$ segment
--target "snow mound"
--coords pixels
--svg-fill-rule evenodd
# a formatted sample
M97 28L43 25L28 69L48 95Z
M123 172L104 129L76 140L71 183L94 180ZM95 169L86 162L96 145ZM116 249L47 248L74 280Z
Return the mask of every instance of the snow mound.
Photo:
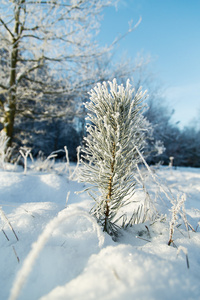
M67 177L55 174L45 173L34 173L30 171L25 176L22 172L0 171L0 205L2 209L1 217L0 250L1 277L0 284L0 300L7 300L12 291L12 299L28 300L67 300L101 299L120 300L124 299L157 300L186 299L195 300L199 299L200 291L200 262L199 258L200 240L200 210L199 193L197 181L200 177L200 170L180 168L176 170L162 168L156 173L176 195L182 190L187 196L186 207L187 217L191 219L191 223L197 232L187 231L184 226L176 228L173 236L176 247L166 245L169 239L169 220L152 224L148 222L134 226L123 232L119 240L115 242L99 228L95 220L88 213L93 204L85 193L77 195L73 192L83 190L83 185L73 181L69 181ZM69 190L71 192L67 206L66 200ZM151 184L152 192L155 195L155 185ZM186 254L188 254L189 269L187 265ZM141 196L140 192L136 197Z

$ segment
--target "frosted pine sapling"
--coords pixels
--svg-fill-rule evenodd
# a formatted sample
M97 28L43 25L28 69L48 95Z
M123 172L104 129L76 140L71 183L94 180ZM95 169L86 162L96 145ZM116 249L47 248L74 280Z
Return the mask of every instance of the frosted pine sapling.
M85 138L85 146L82 150L82 160L83 166L80 180L91 184L87 190L90 195L96 202L92 210L98 221L103 227L104 231L113 236L117 235L118 226L116 222L119 216L119 209L128 204L135 191L135 185L134 174L140 161L140 157L137 152L135 146L142 151L145 144L145 139L147 124L146 120L142 114L143 107L142 102L145 97L145 92L142 92L141 88L137 91L131 87L128 79L126 87L117 84L116 79L111 82L99 84L89 92L90 99L85 105L88 112L86 120L88 121L86 128L87 134Z

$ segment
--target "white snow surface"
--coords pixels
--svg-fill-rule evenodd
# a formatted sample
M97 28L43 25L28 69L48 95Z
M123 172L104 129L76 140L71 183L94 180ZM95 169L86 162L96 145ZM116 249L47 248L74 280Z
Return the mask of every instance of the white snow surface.
M66 174L61 174L29 171L25 175L22 169L14 170L0 170L0 205L2 209L1 218L0 245L0 299L41 300L87 300L91 299L118 300L126 299L149 300L171 300L200 299L200 227L200 178L200 169L184 168L171 169L166 167L160 167L156 172L157 178L170 188L175 197L179 192L186 194L186 211L189 222L195 228L196 232L190 230L189 235L183 224L176 229L173 236L176 247L167 245L169 238L169 218L162 222L138 224L124 231L116 242L102 230L88 212L94 203L86 193L77 194L74 192L84 190L84 184L69 180ZM152 183L148 192L155 194L157 187ZM187 266L185 253L188 253L189 269ZM70 190L70 196L66 206L66 197ZM142 196L136 193L135 198ZM167 209L163 203L163 211Z

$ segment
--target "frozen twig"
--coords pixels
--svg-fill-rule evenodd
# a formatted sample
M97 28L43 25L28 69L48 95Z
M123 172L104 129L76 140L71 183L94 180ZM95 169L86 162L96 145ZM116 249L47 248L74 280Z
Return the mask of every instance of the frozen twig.
M9 239L7 235L3 229L2 230L2 231L7 240L9 241Z
M142 240L143 240L147 242L151 242L151 241L138 236L135 237Z
M14 253L17 259L17 260L19 264L20 260L17 254L16 250L14 246L12 246Z
M66 207L69 199L70 193L70 192L69 190L66 197Z
M45 160L43 157L39 157L39 158L36 162L36 170L41 171L48 171L52 169L55 162L55 157L57 157L57 152L59 151L54 151L56 152L52 152Z
M154 205L149 193L147 190L145 183L145 179L144 179L138 166L137 164L137 169L139 176L141 180L141 182L140 182L145 193L146 197L144 204L144 214L147 213L148 209L147 207L147 203L146 203L147 201L150 207L150 204L153 208L154 212L158 213L157 209L156 209L155 205Z
M142 154L139 150L137 146L135 146L135 148L139 155L142 161L149 172L154 181L160 189L165 195L170 202L172 202L172 198L174 201L175 199L170 190L168 189L169 194L170 192L170 197L169 195L164 188L162 184L160 184L160 183L157 179L155 173L154 175L147 163Z
M188 229L189 227L195 232L194 228L192 226L188 221L186 217L185 207L186 195L184 194L180 197L179 195L176 200L176 198L175 198L168 187L166 187L164 188L162 184L160 184L156 177L155 173L154 175L153 173L148 165L145 160L142 154L138 149L136 145L135 148L140 156L142 161L146 167L152 177L154 181L159 187L160 189L171 203L172 204L172 208L171 209L172 215L170 223L170 229L168 245L171 245L169 244L173 243L173 238L174 228L176 225L177 218L178 214L182 219L185 224L187 230L189 235L189 231ZM167 192L166 190L167 188Z
M188 268L189 270L189 265L188 252L186 248L182 246L179 246L177 252L177 257L178 255L181 251L185 254L186 258L187 269Z
M69 155L68 150L66 146L64 146L65 153L66 159L66 163L67 169L69 173L69 179L71 176L71 171L69 159Z
M19 241L18 237L14 229L9 221L2 208L1 206L0 208L0 215L2 219L4 219L12 231L17 241Z
M21 147L19 151L22 156L24 160L24 174L28 173L27 172L27 159L29 155L31 159L33 159L31 153L31 149L26 147Z
M78 168L80 164L80 154L81 146L78 146L77 149L77 163L75 168L73 172L70 176L69 179L72 180L73 180L75 175L76 175Z
M186 199L185 195L180 196L182 197L177 197L177 199L173 204L171 209L172 215L170 223L170 229L169 240L168 245L169 245L173 242L173 238L174 228L175 227L177 222L177 217L178 219L177 215L180 214L181 209L184 204Z

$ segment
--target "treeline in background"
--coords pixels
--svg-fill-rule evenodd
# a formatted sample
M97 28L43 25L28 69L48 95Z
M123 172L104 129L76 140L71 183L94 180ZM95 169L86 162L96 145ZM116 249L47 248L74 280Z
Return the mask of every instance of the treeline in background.
M152 131L145 150L148 163L153 164L160 163L168 165L171 160L175 166L183 166L200 167L200 129L195 125L182 129L171 121L173 112L167 107L161 91L163 87L157 85L158 79L151 78L153 73L149 71L151 63L149 58L139 55L133 62L124 57L120 59L114 56L115 47L119 41L123 42L126 35L137 29L135 25L127 30L124 35L116 38L111 45L100 47L98 43L98 32L100 28L101 16L105 7L114 4L116 1L102 0L80 1L70 0L44 1L40 0L36 1L17 0L13 1L2 0L0 6L0 130L4 130L8 138L8 146L13 148L10 159L14 159L20 147L30 147L33 157L42 152L45 156L67 145L70 161L76 161L76 147L81 145L85 132L85 112L84 103L88 98L88 92L98 83L116 78L118 84L125 83L128 78L136 89L140 86L148 90L149 97L146 101L147 108L143 113L152 125Z

